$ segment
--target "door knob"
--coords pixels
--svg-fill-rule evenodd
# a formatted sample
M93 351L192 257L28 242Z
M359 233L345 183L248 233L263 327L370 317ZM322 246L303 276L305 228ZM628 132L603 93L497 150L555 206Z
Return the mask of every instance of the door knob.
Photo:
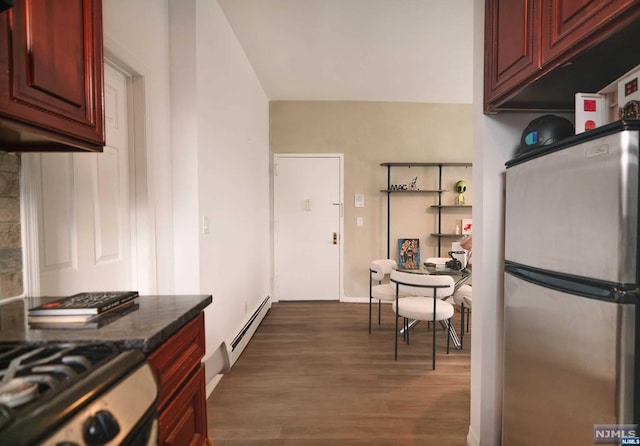
M337 243L337 232L333 232L333 245L336 245Z

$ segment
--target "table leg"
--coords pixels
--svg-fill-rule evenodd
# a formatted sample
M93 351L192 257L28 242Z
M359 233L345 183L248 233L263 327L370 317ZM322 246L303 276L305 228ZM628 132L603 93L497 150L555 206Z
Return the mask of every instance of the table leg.
M449 335L454 346L457 350L461 350L462 349L462 345L453 324L447 324L446 325L445 321L440 321L441 326L445 329L447 329L447 325L449 330Z
M449 324L448 331L449 329L449 335L452 342L456 350L461 350L462 346L459 338L453 324ZM413 320L408 323L408 328L412 328L422 321L417 320ZM447 326L446 321L439 321L442 327L446 330ZM400 330L400 334L404 334L404 328Z

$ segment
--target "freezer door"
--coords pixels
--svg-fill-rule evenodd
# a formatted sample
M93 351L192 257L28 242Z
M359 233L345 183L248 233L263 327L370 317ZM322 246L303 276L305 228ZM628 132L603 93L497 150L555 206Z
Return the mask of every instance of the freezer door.
M637 283L638 165L638 131L627 130L566 148L508 168L506 175L505 258L510 261L551 271L625 284Z
M503 446L573 445L580 446L593 444L593 424L631 424L633 420L635 322L635 305L619 304L563 293L534 284L506 273L505 282L503 381Z

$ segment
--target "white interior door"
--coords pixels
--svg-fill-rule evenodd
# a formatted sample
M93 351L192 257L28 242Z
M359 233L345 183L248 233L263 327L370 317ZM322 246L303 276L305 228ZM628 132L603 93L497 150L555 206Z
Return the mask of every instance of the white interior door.
M109 66L105 64L105 110L106 146L102 153L89 153L39 154L35 160L36 172L39 230L38 240L39 250L40 294L63 295L86 291L134 289L131 247L131 211L130 207L127 100L126 77Z
M341 261L341 233L342 203L341 180L341 156L310 156L276 155L274 183L275 275L274 292L276 300L340 300Z

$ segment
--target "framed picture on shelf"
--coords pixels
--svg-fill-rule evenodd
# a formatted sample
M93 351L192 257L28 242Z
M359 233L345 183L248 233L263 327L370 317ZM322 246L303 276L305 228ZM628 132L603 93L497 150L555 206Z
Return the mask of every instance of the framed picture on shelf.
M419 239L413 238L400 238L398 241L398 267L401 269L418 269L420 265L420 258Z
M472 234L472 219L462 219L462 234Z

